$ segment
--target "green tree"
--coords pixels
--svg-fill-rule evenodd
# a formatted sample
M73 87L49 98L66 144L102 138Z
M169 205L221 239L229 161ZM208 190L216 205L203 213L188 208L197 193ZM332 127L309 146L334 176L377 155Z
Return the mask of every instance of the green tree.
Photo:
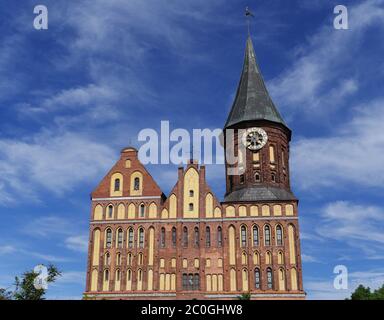
M372 295L374 300L384 300L384 283L381 288L376 289Z
M13 294L13 298L16 300L43 300L45 295L46 291L45 289L36 289L34 284L34 280L39 275L32 270L31 270L23 273L23 274L20 278L16 276L15 279L15 283L16 289ZM47 267L48 275L46 280L48 284L53 283L61 274L57 267L51 264Z
M250 300L251 298L251 294L249 293L245 293L241 294L239 297L238 295L238 300Z
M8 289L0 288L0 300L12 300L12 292L7 290Z
M371 291L369 287L364 287L364 286L360 284L351 295L351 300L370 300L372 295Z

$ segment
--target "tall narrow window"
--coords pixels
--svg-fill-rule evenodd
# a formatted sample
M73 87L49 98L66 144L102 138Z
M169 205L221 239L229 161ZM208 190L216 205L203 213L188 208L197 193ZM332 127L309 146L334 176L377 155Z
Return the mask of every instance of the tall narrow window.
M109 281L109 271L110 270L106 269L104 275L104 281Z
M176 247L176 242L177 236L176 231L176 227L173 227L172 230L172 246L175 247Z
M194 229L194 244L197 248L199 245L199 229L200 228L196 227Z
M189 196L192 197L194 196L194 191L192 190L189 191Z
M128 268L127 275L127 281L131 281L132 279L132 271L129 269Z
M133 228L129 228L128 233L128 246L129 248L133 248L134 244L134 233Z
M194 210L194 206L193 203L189 203L189 211L193 211Z
M219 226L217 229L217 243L218 247L222 247L222 228Z
M132 263L132 255L130 252L127 256L127 265L131 265Z
M144 230L145 229L141 228L139 230L139 248L144 248Z
M276 182L276 176L273 172L271 175L271 180L272 182Z
M272 270L271 268L267 268L267 287L268 289L272 289L273 287L273 279Z
M112 246L112 231L111 229L107 229L106 232L106 246L107 248L111 248Z
M253 246L258 246L259 244L259 235L258 228L255 224L253 227Z
M188 247L188 231L187 227L184 227L183 230L183 245L184 247Z
M121 254L119 253L117 253L116 258L116 265L118 265L118 267L121 263Z
M255 172L254 177L255 182L260 182L261 180L260 172Z
M160 240L160 244L163 249L165 246L165 229L163 226L161 229Z
M188 277L188 290L193 290L193 283L194 277L193 279L193 274L189 274Z
M120 179L115 179L114 184L114 191L119 191L120 189Z
M140 178L136 177L134 180L134 190L139 190L140 188Z
M187 274L183 274L182 277L182 284L183 290L188 290L188 278Z
M143 218L144 218L145 214L145 208L144 204L140 204L139 210L140 214L140 217Z
M108 266L110 265L110 254L108 251L105 255L105 265Z
M118 248L122 248L123 246L123 231L122 229L118 229L117 242L117 246Z
M283 244L282 233L282 228L279 224L276 228L276 243L279 247L280 246Z
M116 281L120 281L120 271L118 268L116 271Z
M192 290L199 290L200 285L199 281L200 283L199 278L199 274L194 274L193 282L193 286Z
M245 176L243 175L244 174L240 175L240 184L244 184L245 180Z
M211 239L210 228L208 225L206 228L206 247L210 247L211 245Z
M274 164L275 162L275 147L273 146L269 146L270 162L270 163Z
M108 218L112 218L113 216L113 207L114 206L110 205L108 207Z
M261 282L260 279L261 281L260 276L260 270L257 268L256 268L254 273L255 281L255 289L260 289L260 284Z
M242 247L246 247L247 243L247 238L246 240L247 236L246 228L243 224L243 226L241 226L241 245Z
M265 244L266 246L270 246L271 244L271 237L270 228L267 224L264 229Z

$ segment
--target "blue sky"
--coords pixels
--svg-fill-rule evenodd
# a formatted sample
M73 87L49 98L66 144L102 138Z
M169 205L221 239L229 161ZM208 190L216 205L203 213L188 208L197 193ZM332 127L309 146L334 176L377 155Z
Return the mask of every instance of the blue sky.
M291 166L292 188L300 200L300 221L302 246L304 285L310 299L343 299L360 283L374 287L384 283L384 210L383 206L384 120L384 60L384 0L352 1L286 0L234 1L97 0L67 1L61 0L25 1L21 4L7 0L0 3L0 223L0 287L11 287L14 276L41 263L56 263L63 271L63 277L48 289L48 298L80 298L84 289L90 204L89 194L117 159L121 148L131 144L138 146L137 135L142 128L160 128L160 120L169 120L172 128L222 128L230 108L241 70L246 37L246 29L243 13L245 7L250 6L255 14L252 27L252 36L258 60L271 95L293 132L291 148ZM167 195L176 180L176 167L172 165L150 165L149 170ZM207 166L208 181L221 200L224 193L224 172L222 166ZM33 9L36 4L45 4L49 11L49 30L38 31L33 28ZM333 268L341 263L349 270L349 290L333 290ZM349 30L335 30L333 8L338 4L345 4L349 10Z

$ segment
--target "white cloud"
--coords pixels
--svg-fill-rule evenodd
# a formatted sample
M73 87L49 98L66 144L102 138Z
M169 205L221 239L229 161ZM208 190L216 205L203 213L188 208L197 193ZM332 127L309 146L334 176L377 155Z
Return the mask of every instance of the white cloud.
M322 216L322 220L316 230L321 235L326 238L344 242L361 249L367 254L371 256L377 254L377 250L382 250L382 246L384 242L384 235L382 231L382 226L384 222L384 211L382 208L373 206L356 204L344 201L338 201L329 204L323 209Z
M65 239L65 244L67 248L76 251L83 252L87 252L88 248L88 236L82 235L78 235L80 236L71 236Z
M315 256L309 255L302 253L301 256L303 262L308 263L318 262L317 258L313 257Z
M65 192L69 191L80 183L102 176L108 168L112 166L115 153L111 148L103 144L96 142L78 134L66 133L62 135L44 134L34 136L32 140L28 140L24 141L7 139L0 140L0 185L5 192L1 197L9 202L16 198L31 197L37 197L37 191L40 189L47 190L57 195L61 195Z
M75 225L68 220L60 217L54 216L44 216L32 220L24 225L22 229L23 232L33 236L47 237L51 236L60 235L65 235L72 234L74 230L74 226ZM76 224L75 228L77 228Z
M343 32L334 29L332 22L325 22L325 26L310 38L307 43L296 49L296 54L292 57L294 61L293 65L276 78L271 81L269 86L273 97L283 109L290 108L290 115L298 111L302 114L310 115L317 121L319 117L313 117L314 113L317 116L327 114L332 114L332 109L339 108L342 104L343 99L356 92L359 86L359 79L364 78L365 71L349 67L355 63L355 58L360 52L360 39L370 26L377 25L384 26L384 12L382 0L369 0L354 6L348 6L349 12L350 30Z
M379 169L384 162L384 136L382 132L382 125L384 122L384 99L380 99L354 108L354 117L350 120L340 124L330 136L318 138L303 138L298 140L292 147L291 158L292 156L293 178L297 186L303 189L307 189L323 187L337 188L342 187L347 183L351 183L356 186L381 187L384 185L384 171Z
M16 250L17 249L13 246L9 245L3 245L5 246L0 245L0 255L3 255L15 252Z

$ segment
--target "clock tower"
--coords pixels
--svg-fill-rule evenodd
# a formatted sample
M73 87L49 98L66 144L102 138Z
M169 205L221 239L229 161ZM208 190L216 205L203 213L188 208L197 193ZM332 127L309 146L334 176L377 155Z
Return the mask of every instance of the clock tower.
M226 161L226 187L225 202L237 202L261 200L296 200L290 189L289 176L289 144L291 137L291 131L284 121L273 102L267 90L257 62L251 38L249 36L246 43L246 49L243 68L235 99L224 128L224 134L226 145L234 145L234 156L238 157L239 161L233 165ZM228 129L232 129L233 136L229 139ZM241 167L241 171L232 170L235 166ZM242 154L238 151L240 146L245 150Z

